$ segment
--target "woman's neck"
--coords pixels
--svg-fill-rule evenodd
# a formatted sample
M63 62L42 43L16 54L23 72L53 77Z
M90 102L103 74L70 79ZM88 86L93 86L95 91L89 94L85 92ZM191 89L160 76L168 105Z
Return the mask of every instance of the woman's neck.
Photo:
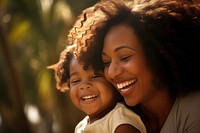
M171 98L169 94L165 91L163 90L159 90L156 95L152 99L147 102L141 104L141 107L140 105L144 117L142 117L144 123L147 129L150 133L152 132L157 133L155 132L160 132L173 106L174 102L174 98Z

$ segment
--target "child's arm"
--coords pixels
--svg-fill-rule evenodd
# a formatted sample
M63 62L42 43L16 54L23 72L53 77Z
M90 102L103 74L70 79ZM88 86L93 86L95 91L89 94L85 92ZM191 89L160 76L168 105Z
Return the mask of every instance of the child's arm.
M114 133L140 133L140 131L136 128L133 126L129 124L121 124L123 125L119 125L116 129Z

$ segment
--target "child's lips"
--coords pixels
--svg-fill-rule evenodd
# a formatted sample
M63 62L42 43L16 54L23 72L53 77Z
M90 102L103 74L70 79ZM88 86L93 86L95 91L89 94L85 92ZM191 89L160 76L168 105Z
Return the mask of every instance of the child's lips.
M85 101L88 100L93 99L99 96L97 95L93 95L95 94L91 95L87 95L80 98Z
M95 101L96 101L96 100L99 96L100 95L96 92L92 91L85 91L81 93L80 96L81 101L85 104L85 103L89 104L87 103L91 103Z

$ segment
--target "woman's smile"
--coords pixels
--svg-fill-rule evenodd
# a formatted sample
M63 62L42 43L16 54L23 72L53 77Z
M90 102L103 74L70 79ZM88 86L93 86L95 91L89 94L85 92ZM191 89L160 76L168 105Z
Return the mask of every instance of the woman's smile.
M117 88L121 95L125 97L126 96L130 94L131 94L134 89L134 86L137 81L138 80L135 79L127 81L121 83L117 83Z
M138 39L133 29L128 26L124 24L118 24L120 25L113 26L108 32L105 37L104 41L104 45L102 53L102 59L104 63L104 70L105 76L117 89L124 98L126 102L129 106L134 106L138 104L143 102L147 97L151 97L152 93L147 93L154 91L154 87L152 83L154 75L153 74L150 69L145 57L144 53L143 48L140 41Z

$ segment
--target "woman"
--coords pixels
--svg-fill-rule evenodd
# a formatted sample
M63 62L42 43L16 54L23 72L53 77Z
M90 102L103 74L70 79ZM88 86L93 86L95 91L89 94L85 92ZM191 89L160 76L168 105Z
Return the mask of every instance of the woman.
M114 0L101 1L92 7L85 10L78 18L74 27L70 32L69 39L69 44L78 43L76 50L82 55L83 60L89 64L93 65L95 69L99 69L104 65L104 73L106 78L114 85L124 98L126 103L130 106L132 106L134 111L140 115L146 127L148 132L153 133L159 132L164 133L200 133L200 115L198 115L200 108L200 78L197 77L200 75L199 65L198 61L200 57L198 50L198 45L200 41L200 3L191 1L189 2L170 0L159 0L132 2L126 2Z

